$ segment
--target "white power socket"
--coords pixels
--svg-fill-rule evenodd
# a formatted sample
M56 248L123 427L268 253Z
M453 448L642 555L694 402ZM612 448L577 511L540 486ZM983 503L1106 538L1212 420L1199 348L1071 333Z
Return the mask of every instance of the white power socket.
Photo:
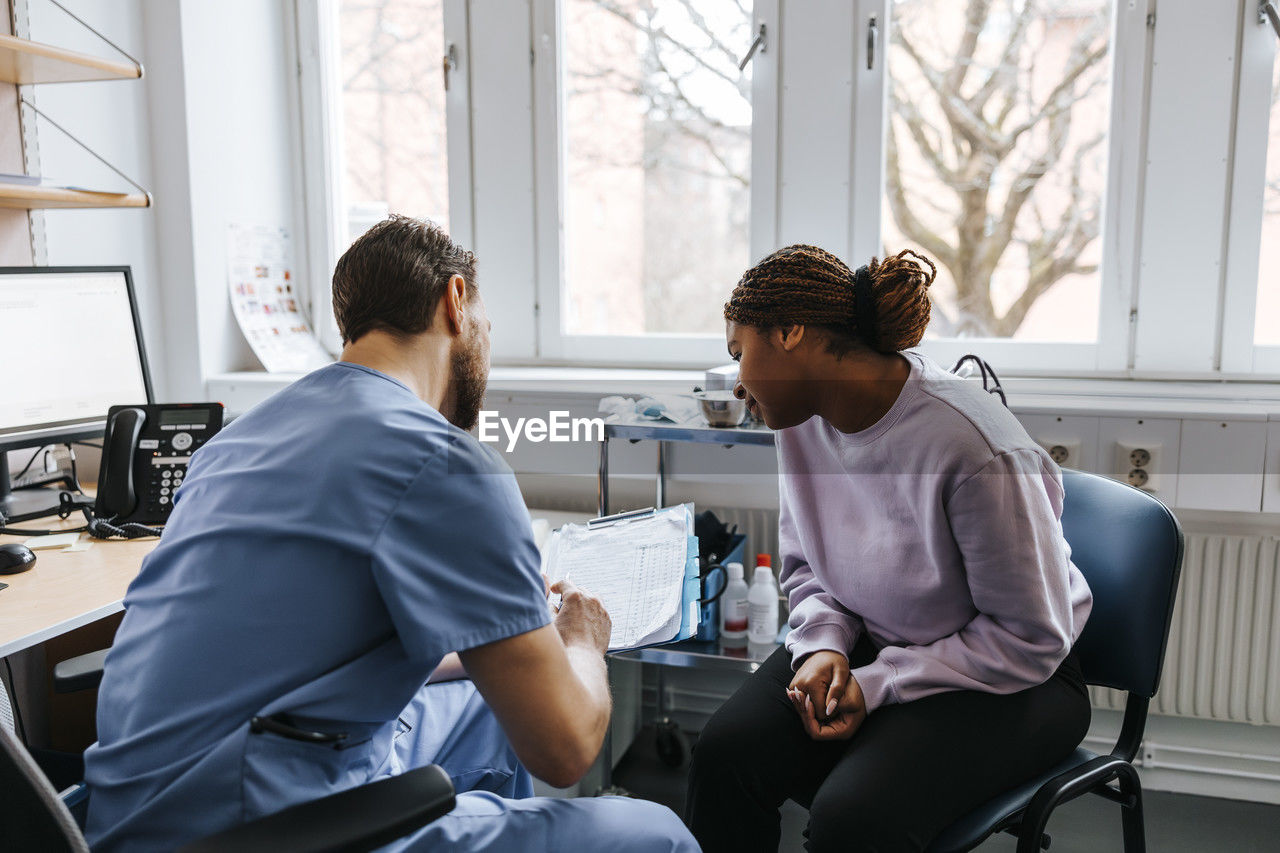
M1153 443L1136 443L1116 442L1114 478L1152 494L1161 492L1160 461L1160 445Z
M1039 438L1035 440L1048 454L1059 467L1068 468L1078 468L1081 454L1081 440L1063 438L1059 440Z

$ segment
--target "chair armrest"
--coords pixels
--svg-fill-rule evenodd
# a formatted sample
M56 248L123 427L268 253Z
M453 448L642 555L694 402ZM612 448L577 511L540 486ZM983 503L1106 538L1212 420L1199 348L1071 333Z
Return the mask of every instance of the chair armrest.
M62 661L55 665L53 672L55 692L60 694L80 691L97 687L101 681L107 648Z
M183 853L214 853L218 851L285 853L292 851L342 851L348 853L373 850L402 837L449 812L455 805L454 788L448 775L437 765L431 765L291 807L200 840L182 848Z
M1044 832L1050 815L1057 806L1091 791L1103 793L1111 790L1101 788L1113 779L1131 777L1136 780L1136 769L1121 757L1104 755L1072 768L1045 782L1033 796L1023 813L1018 833L1018 853L1038 853L1041 847L1048 847L1044 840ZM1111 798L1121 802L1124 795L1112 791Z

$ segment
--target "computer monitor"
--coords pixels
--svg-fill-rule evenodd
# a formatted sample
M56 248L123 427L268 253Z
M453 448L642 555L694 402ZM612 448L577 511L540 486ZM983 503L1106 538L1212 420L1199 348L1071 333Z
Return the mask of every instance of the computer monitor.
M56 494L47 489L12 490L7 452L102 436L109 406L154 401L129 267L0 267L0 360L6 366L0 398L0 513L7 522L49 515L59 507Z

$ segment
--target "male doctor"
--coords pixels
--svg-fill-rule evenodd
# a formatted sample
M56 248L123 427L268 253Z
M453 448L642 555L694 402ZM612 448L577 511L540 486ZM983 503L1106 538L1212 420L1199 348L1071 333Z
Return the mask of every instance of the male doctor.
M86 754L89 842L95 850L165 850L276 810L429 763L441 764L460 793L454 811L398 843L394 849L692 851L698 846L672 811L653 803L612 797L577 799L532 798L530 772L555 786L573 785L594 762L611 710L603 657L610 620L597 600L566 583L557 615L549 612L527 514L510 468L470 436L487 384L490 324L477 288L474 257L432 224L393 216L358 239L338 263L333 280L333 306L345 346L340 361L307 375L237 419L195 454L161 543L147 559L125 598L126 614L107 659L97 708L99 741Z

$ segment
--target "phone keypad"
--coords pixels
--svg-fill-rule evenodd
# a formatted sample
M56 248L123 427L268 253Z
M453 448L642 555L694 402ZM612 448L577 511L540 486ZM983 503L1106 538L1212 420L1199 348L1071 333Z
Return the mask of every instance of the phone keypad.
M169 434L150 444L152 451L146 494L145 511L148 516L160 519L157 523L163 523L172 510L177 491L185 479L190 456L206 441L208 437L183 431ZM178 429L205 430L201 425L179 425Z
M158 465L153 463L149 481L147 511L149 515L166 517L171 513L174 494L185 478L187 463L185 461L178 463L169 462ZM158 449L153 455L157 457L166 454Z

